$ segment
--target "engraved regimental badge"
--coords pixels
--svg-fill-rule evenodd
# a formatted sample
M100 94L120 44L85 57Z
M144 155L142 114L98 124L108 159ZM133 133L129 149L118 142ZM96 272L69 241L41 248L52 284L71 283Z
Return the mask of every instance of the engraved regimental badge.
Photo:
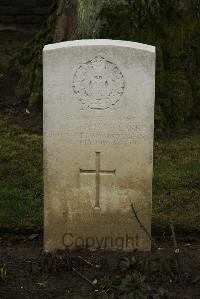
M93 109L99 109L103 110L111 107L117 103L122 95L124 91L125 84L123 75L117 66L113 63L100 56L98 56L93 59L80 65L74 75L73 80L73 88L77 98L81 101L83 110L88 108Z

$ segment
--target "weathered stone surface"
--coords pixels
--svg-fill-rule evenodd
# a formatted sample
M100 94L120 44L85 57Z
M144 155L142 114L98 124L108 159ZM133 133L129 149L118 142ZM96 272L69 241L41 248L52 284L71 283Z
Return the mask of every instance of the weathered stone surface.
M28 0L30 1L24 0L1 0L0 3L0 23L3 24L38 24L45 20L45 19L50 13L51 8L52 0Z
M15 16L0 16L0 23L7 24L11 24L12 22L12 24L16 22Z
M11 0L1 0L1 5L9 5L11 2Z
M0 6L0 14L3 15L15 15L19 12L18 11L17 7L9 6Z
M36 5L41 6L47 6L51 5L54 1L55 0L36 0Z
M32 6L32 7L38 4L36 1L37 0L28 0L30 1L24 0L11 0L12 6L18 6L16 7L21 6L21 7L24 6ZM40 3L39 5L41 5Z
M46 6L42 7L35 7L34 10L34 14L39 15L46 15L50 14L51 10L51 7L49 6Z
M44 17L40 16L41 17L37 16L37 17L33 15L32 16L28 16L22 15L24 16L17 16L16 19L16 23L21 24L37 24L40 20L40 23L43 19L44 21Z
M155 66L155 48L147 45L123 41L101 40L83 40L47 45L44 49L44 172L45 192L44 245L46 252L67 247L72 248L78 245L96 248L131 250L136 248L140 250L150 250L151 244L150 240L135 218L131 209L132 202L139 218L150 234L151 228L151 206L153 155L153 137Z

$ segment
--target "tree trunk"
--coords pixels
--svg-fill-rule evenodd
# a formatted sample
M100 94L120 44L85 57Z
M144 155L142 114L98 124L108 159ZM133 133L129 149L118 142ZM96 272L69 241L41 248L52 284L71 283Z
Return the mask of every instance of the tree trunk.
M54 42L59 42L63 41L67 39L72 39L75 37L77 29L78 18L77 7L77 1L71 0L67 1L65 0L59 0L59 2L57 12L57 21L55 29L54 40Z

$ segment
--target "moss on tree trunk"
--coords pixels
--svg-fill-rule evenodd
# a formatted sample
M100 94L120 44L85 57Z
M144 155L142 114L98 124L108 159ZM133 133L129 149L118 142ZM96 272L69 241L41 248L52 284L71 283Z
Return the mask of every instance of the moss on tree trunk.
M39 33L35 37L34 41L26 45L22 51L16 55L15 60L19 61L19 68L21 72L21 77L17 89L17 95L26 99L29 106L42 104L42 49L45 44L69 40L85 38L105 38L120 39L134 41L156 45L157 51L156 82L156 100L155 115L156 133L161 134L176 127L180 127L190 118L199 116L200 110L200 59L200 46L199 42L200 22L200 0L192 0L187 2L180 0L104 0L100 1L90 0L57 0L53 3L51 14Z

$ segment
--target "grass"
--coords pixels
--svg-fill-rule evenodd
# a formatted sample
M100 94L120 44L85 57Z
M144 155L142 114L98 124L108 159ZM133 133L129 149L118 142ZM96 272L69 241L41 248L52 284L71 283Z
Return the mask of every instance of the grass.
M175 138L155 143L154 156L154 170L153 193L153 221L154 227L166 227L166 226L171 218L178 229L187 231L200 230L200 152L200 136L195 134L188 136Z
M169 220L173 219L176 228L187 231L196 230L200 230L200 203L199 199L200 159L200 137L194 133L193 135L155 142L154 157L153 203L153 227L165 230L169 225ZM0 173L0 227L22 227L41 226L43 215L43 194L42 171L42 136L28 133L26 130L14 124L10 124L5 121L1 121L0 126L0 142L1 146L0 151L1 166Z
M0 158L1 162L0 175L0 227L15 227L32 226L41 225L42 221L42 198L43 194L42 173L42 137L38 135L28 133L22 128L13 124L9 124L5 121L1 121L0 124Z

